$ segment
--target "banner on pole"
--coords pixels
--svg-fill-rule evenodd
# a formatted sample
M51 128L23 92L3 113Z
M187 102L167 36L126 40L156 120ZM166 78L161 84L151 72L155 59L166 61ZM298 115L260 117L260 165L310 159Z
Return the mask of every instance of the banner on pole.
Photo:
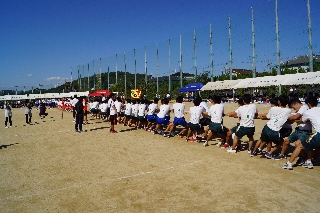
M131 89L131 98L136 99L141 98L141 89Z

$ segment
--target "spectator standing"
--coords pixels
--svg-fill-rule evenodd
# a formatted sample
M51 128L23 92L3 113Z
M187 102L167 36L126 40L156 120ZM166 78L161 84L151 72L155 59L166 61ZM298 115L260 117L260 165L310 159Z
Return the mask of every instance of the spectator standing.
M26 106L25 114L26 120L26 124L27 124L31 123L32 115L32 111L31 113L32 108L32 104L31 103L27 103Z
M76 121L75 124L75 132L85 132L82 129L82 128L84 113L82 99L84 98L80 97L75 105L74 109Z
M73 112L73 116L74 120L73 120L75 123L75 112L74 108L77 102L78 102L77 95L74 95L74 97L71 101L72 108Z
M9 120L10 127L12 127L12 113L11 109L12 109L11 105L8 100L7 102L6 100L6 104L4 105L5 113L5 119L6 117L5 124L5 128L8 128L7 124Z

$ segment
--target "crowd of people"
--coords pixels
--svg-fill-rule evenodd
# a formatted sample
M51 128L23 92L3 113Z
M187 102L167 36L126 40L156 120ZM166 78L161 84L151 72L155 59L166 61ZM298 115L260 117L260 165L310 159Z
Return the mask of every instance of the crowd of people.
M34 102L31 102L27 101L27 102L22 104L23 107L25 107L25 112L24 110L26 124L28 124L32 123L32 109L35 107L36 110L39 110L39 116L41 119L45 118L48 114L46 110L48 110L44 101L43 102L39 101L39 103L36 107ZM13 127L12 123L12 115L13 115L12 111L13 105L10 101L5 101L5 103L3 106L4 111L5 115L5 128L11 128ZM8 124L9 122L9 126Z
M320 155L320 110L316 96L308 96L303 103L299 98L282 95L270 99L270 111L265 114L259 114L257 107L252 101L252 95L246 94L237 100L239 106L234 112L225 113L221 96L211 95L207 98L211 105L207 107L207 102L198 97L194 98L192 107L187 111L183 96L178 96L171 108L169 104L169 99L165 98L160 101L157 97L152 102L145 99L129 99L125 100L111 93L109 97L96 97L88 102L87 97L76 97L57 101L58 108L64 111L72 112L75 124L75 132L84 132L82 125L89 124L88 116L110 122L110 133L118 133L115 129L115 125L120 124L133 128L145 130L166 137L185 137L187 142L201 142L205 148L214 137L219 139L217 146L227 149L227 153L235 153L246 150L252 158L260 154L260 158L279 160L286 158L290 143L294 144L295 148L289 159L281 168L293 170L293 162L299 157L295 164L311 169ZM5 108L5 128L12 127L12 114L10 102L6 101ZM255 135L255 119L268 120L259 136ZM27 123L31 123L33 103L27 103L25 113ZM236 125L230 128L223 125L224 116L236 118ZM39 101L39 117L47 116L45 103ZM240 141L244 136L248 136L248 145L244 146ZM186 122L185 115L190 114L190 119ZM253 139L257 137L260 139L255 144ZM296 129L292 129L292 123L296 123ZM174 113L174 117L171 121L170 113Z
M264 114L259 113L256 105L252 103L252 99L251 95L247 94L238 99L238 107L234 112L224 113L224 106L221 101L221 97L213 95L209 96L208 100L212 105L208 107L207 102L198 97L194 98L192 107L187 111L182 96L177 97L176 101L170 108L168 99L162 99L160 104L160 100L156 98L152 101L136 99L123 100L112 93L109 97L96 98L88 103L85 97L74 98L70 102L73 107L75 122L75 132L83 132L82 128L83 120L87 121L87 115L99 119L111 122L110 133L118 133L115 129L115 124L121 124L130 127L147 131L167 137L185 137L187 142L202 142L204 147L209 146L209 142L214 138L219 138L220 140L217 145L221 148L226 148L228 153L236 153L245 150L240 141L242 137L247 136L249 140L246 150L252 158L260 154L260 158L279 160L287 158L289 143L294 144L295 148L289 159L281 168L293 170L293 162L299 157L296 164L311 169L320 155L320 110L317 106L319 100L314 96L308 96L305 100L305 104L298 98L282 95L270 99L270 109L268 113ZM260 135L255 136L255 119L268 120ZM237 118L235 127L230 128L223 125L223 116ZM188 122L185 118L186 113L191 116ZM254 144L254 137L259 137L258 143ZM170 117L171 111L175 115L172 121ZM292 129L292 123L296 123L296 129ZM263 151L265 146L267 151ZM275 154L278 150L279 154Z

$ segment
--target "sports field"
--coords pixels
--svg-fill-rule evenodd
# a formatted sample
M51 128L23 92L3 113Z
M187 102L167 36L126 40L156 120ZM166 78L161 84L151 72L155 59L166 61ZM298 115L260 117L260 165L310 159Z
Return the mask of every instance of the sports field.
M4 124L0 129L0 212L146 212L320 212L320 167L315 166L313 170L297 167L289 171L280 168L287 160L274 161L251 156L245 151L235 154L227 154L225 149L216 147L217 140L212 140L209 147L205 147L198 143L189 143L179 137L167 138L138 129L118 125L114 128L120 133L116 134L109 133L110 123L90 118L91 124L84 126L85 133L74 132L72 113L65 113L62 120L60 109L47 109L48 115L44 120L37 116L38 111L33 109L33 125L25 125L24 109L13 109L13 128L4 129ZM255 139L257 140L266 121L256 120L256 130ZM238 119L226 117L223 122L228 128L234 127ZM225 113L236 110L236 104L225 104ZM268 112L270 105L256 105L261 113ZM4 111L0 109L0 121L4 123ZM247 138L243 137L243 144L247 143ZM188 110L192 103L187 103Z

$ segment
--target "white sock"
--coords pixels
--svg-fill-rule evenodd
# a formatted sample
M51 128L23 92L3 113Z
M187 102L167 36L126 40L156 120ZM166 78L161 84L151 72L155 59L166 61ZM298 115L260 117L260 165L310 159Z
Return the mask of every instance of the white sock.
M292 165L293 164L288 161L287 163L288 165Z

